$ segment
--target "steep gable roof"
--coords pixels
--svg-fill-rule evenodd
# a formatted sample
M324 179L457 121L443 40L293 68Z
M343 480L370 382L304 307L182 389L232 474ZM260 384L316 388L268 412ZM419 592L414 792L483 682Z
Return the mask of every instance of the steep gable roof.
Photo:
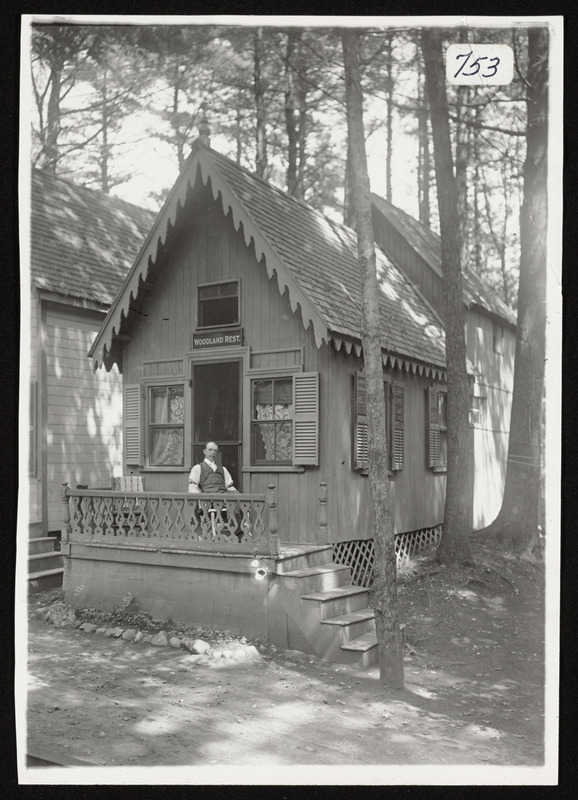
M39 169L32 169L30 202L31 206L30 257L31 281L36 287L65 296L93 301L105 306L112 303L143 242L155 219L154 213L103 193L83 187Z
M424 224L378 195L372 193L372 201L377 210L389 221L439 277L442 278L441 251L441 244L440 237ZM463 287L464 301L467 306L476 305L514 325L516 324L516 313L508 307L492 288L485 283L482 279L466 266L463 272Z
M360 353L361 296L355 231L328 219L305 203L290 197L213 150L197 142L102 327L90 352L96 364L109 363L113 340L119 333L123 318L128 315L131 298L135 299L168 234L169 227L175 223L178 207L185 205L187 189L201 179L205 185L210 182L213 198L220 199L225 216L230 212L236 229L242 228L247 246L253 241L258 262L263 258L270 278L276 272L281 292L287 290L292 309L299 307L305 328L311 326L318 345L333 340L338 349L344 345L349 353L353 346ZM418 370L445 367L445 345L443 327L435 311L378 247L377 266L381 291L382 348L386 359L411 361Z

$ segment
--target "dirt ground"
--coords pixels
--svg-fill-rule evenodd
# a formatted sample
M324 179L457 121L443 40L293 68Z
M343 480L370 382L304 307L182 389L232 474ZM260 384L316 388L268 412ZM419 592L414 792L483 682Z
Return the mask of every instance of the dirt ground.
M283 652L254 641L263 657L254 663L198 658L183 650L107 638L70 627L58 628L35 617L37 608L59 599L57 590L29 597L28 697L27 718L29 752L55 752L93 766L326 765L542 765L544 756L544 568L474 543L476 566L444 569L430 559L422 559L401 570L399 587L400 617L405 624L405 690L397 691L380 687L377 668L365 669L329 663L295 652ZM236 638L200 630L201 638L225 641ZM150 631L169 627L151 624Z

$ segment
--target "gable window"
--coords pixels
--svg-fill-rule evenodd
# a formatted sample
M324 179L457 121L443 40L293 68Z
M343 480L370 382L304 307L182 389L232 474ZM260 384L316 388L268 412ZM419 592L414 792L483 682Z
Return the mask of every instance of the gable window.
M198 287L198 328L206 328L240 324L239 281L221 282Z
M301 373L290 376L260 377L251 380L251 464L257 466L318 465L319 391L319 373Z
M445 389L437 389L430 387L427 391L427 427L428 449L428 467L434 471L446 471L447 467L447 393Z
M148 407L149 411L148 425L149 466L184 466L184 387L182 383L173 385L151 386L148 390Z
M404 388L402 384L384 381L385 420L388 451L388 469L393 472L402 470L404 463ZM366 389L365 376L361 373L355 373L354 378L354 397L353 468L363 473L367 473L368 465L368 442Z

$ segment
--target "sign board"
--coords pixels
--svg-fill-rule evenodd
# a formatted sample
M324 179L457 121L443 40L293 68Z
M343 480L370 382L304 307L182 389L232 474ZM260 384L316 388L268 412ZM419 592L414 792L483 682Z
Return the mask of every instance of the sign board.
M243 328L215 330L199 333L192 333L192 348L196 350L217 347L234 346L243 344Z

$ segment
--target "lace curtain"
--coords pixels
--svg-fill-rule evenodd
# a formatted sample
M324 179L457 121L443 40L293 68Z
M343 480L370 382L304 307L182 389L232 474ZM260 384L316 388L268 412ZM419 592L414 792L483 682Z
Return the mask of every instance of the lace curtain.
M183 427L173 427L169 428L155 427L151 429L151 464L162 466L179 466L183 464L184 446L184 432ZM184 396L182 387L163 387L156 387L152 389L151 406L151 420L154 424L165 423L184 425Z
M292 427L291 423L268 422L257 426L263 442L267 461L291 461L292 455ZM276 420L291 419L289 404L267 404L257 403L256 408L256 416L258 420Z

